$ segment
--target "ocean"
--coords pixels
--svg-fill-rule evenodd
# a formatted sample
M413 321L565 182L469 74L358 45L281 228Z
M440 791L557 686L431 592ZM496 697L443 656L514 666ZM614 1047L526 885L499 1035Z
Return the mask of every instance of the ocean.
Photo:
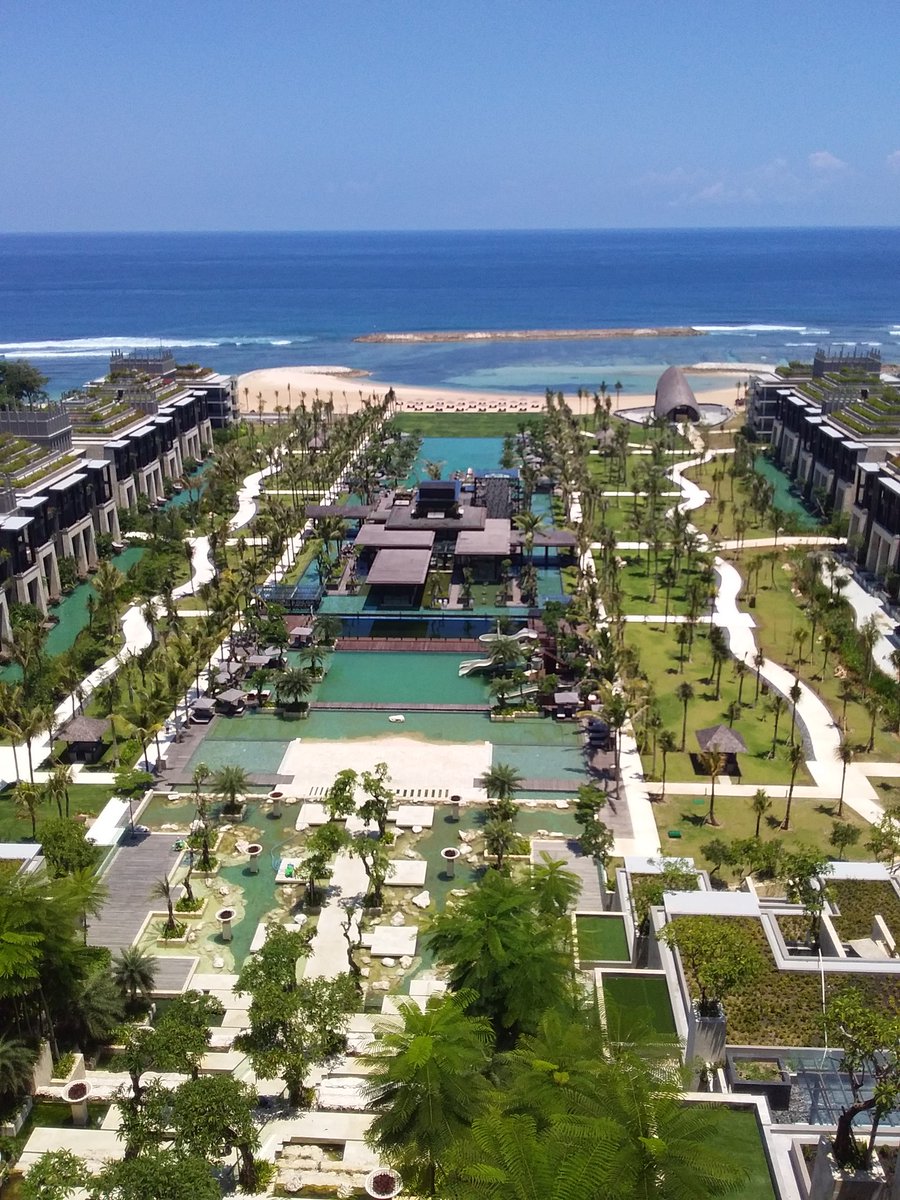
M625 392L650 391L665 365L701 362L771 363L810 356L817 345L868 343L881 348L885 363L900 361L900 229L811 229L803 230L541 231L521 232L0 235L0 356L31 358L50 378L49 391L54 395L103 373L110 349L171 346L181 361L200 361L226 373L286 365L342 365L369 370L377 379L416 385L536 391L623 382ZM704 329L704 337L510 343L389 345L354 342L355 337L373 332L495 329L687 326Z

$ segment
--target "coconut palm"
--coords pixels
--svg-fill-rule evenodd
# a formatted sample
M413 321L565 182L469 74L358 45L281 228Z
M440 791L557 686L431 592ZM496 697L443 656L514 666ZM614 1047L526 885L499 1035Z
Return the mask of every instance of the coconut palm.
M68 1020L82 1044L87 1041L97 1043L108 1041L121 1023L124 1015L122 999L113 977L105 967L98 967L81 982L74 997Z
M112 971L113 977L122 994L127 996L131 1004L135 1003L139 992L143 997L149 997L153 990L155 982L156 960L138 946L128 946L119 951L112 961Z
M854 758L854 752L852 747L844 740L835 752L835 757L842 765L841 783L838 809L837 814L838 819L842 817L846 776L847 768L852 762Z
M213 794L223 802L224 810L231 813L239 812L242 804L242 798L250 789L250 779L244 768L233 764L227 764L214 772L211 778L211 786Z
M684 681L676 688L676 697L681 702L683 710L682 717L682 725L680 751L684 753L686 745L686 732L688 712L688 707L695 694L693 686L689 682Z
M533 866L531 872L531 888L535 895L536 906L540 912L562 917L573 908L581 892L581 879L566 867L566 860L555 860L546 852L541 852L539 865Z
M751 799L751 808L756 818L755 830L754 837L758 839L760 835L760 829L761 819L771 807L771 801L764 789L756 789L756 791Z
M668 755L678 750L676 739L673 733L668 730L664 730L659 737L659 745L662 756L662 768L661 791L664 796L665 791L667 772L667 763Z
M366 1089L368 1108L376 1114L365 1137L370 1146L399 1169L418 1195L434 1196L441 1181L439 1173L450 1148L487 1105L490 1089L483 1075L489 1063L492 1044L491 1024L484 1018L467 1015L466 1009L473 999L469 993L429 997L424 1012L408 999L398 1001L399 1029L394 1021L382 1031L375 1051L364 1057L367 1066Z
M721 825L715 814L715 791L717 778L723 771L727 760L726 755L718 750L707 750L700 755L702 769L711 777L710 802L709 810L705 818L705 822L713 826Z
M493 856L496 860L494 866L499 871L503 870L505 857L513 851L518 843L518 839L513 822L499 817L494 817L487 821L483 829L485 853Z
M483 775L482 784L490 798L502 801L512 800L516 792L521 790L525 780L514 766L504 763L496 763Z
M177 928L177 923L174 912L174 892L172 882L167 878L163 877L156 882L151 891L151 896L165 901L167 908L167 918L165 928L165 934L174 933Z
M292 707L298 707L312 691L314 680L312 672L305 667L287 668L275 678L276 693L279 703L287 702Z
M59 883L60 893L63 897L73 904L80 914L85 946L87 941L89 918L99 916L109 896L109 888L91 867L82 867L61 878Z
M804 761L803 747L801 743L793 742L788 749L788 757L791 767L789 786L785 815L781 827L785 831L790 830L790 819L792 800L796 777L800 766Z
M37 840L37 830L36 826L37 812L44 798L43 790L33 783L21 781L14 788L14 800L17 811L22 815L27 816L31 822L31 840Z

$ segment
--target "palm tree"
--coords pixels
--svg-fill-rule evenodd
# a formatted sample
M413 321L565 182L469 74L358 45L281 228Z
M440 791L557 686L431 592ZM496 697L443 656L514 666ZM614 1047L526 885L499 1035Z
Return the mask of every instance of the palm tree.
M756 791L751 799L751 808L756 817L756 821L754 837L758 839L760 835L760 826L762 818L771 806L771 802L764 789L756 789Z
M109 889L105 882L97 875L92 867L82 867L63 877L60 882L60 894L75 906L81 915L84 941L86 945L90 917L95 917L100 915L109 896Z
M314 682L313 673L307 668L303 667L287 668L275 678L276 694L279 702L283 705L286 700L289 707L299 707L312 690Z
M781 714L785 705L785 701L781 695L777 694L772 699L771 707L774 717L774 722L772 743L769 757L774 758L776 752L778 728Z
M524 780L516 768L510 764L496 763L483 775L482 784L490 798L505 801L511 800L517 791L521 790Z
M418 1195L434 1196L441 1181L438 1174L452 1146L486 1106L491 1089L483 1075L490 1061L492 1038L490 1023L486 1019L467 1015L466 1010L472 998L467 992L456 995L430 996L423 1013L415 1003L405 999L398 1001L399 1029L394 1022L384 1028L373 1052L363 1058L369 1070L366 1080L367 1107L376 1114L365 1136L369 1145L400 1170Z
M884 704L881 698L875 694L870 694L865 697L863 702L868 714L870 718L870 723L868 739L866 747L866 752L870 752L874 749L876 725L879 717L884 712Z
M838 819L842 817L846 776L847 768L852 762L854 758L854 752L851 746L844 740L837 749L835 753L835 757L842 765L842 772L839 803L837 814Z
M148 998L155 985L156 959L137 946L130 946L120 950L112 962L113 977L122 994L127 996L131 1004L135 1003L138 993Z
M801 743L795 742L790 745L788 752L788 758L791 765L791 771L785 816L781 826L782 830L789 831L792 799L796 776L800 766L804 760L803 747Z
M506 855L512 853L519 840L512 822L498 817L494 817L486 822L483 830L485 853L495 857L495 868L502 872Z
M677 751L677 743L674 735L670 730L665 730L660 734L659 741L659 745L662 755L662 769L661 794L664 795L665 791L667 772L667 765L668 754Z
M233 764L228 764L215 771L211 779L211 788L214 795L223 802L223 807L226 812L237 813L242 807L242 798L250 789L250 780L244 768Z
M37 841L36 823L37 811L44 797L42 789L33 783L21 781L14 788L14 799L17 810L31 820L31 839Z
M0 1096L7 1098L17 1097L29 1090L31 1086L36 1054L26 1043L5 1033L0 1033Z
M681 737L680 751L684 753L686 745L686 731L689 703L694 697L694 688L689 682L685 681L680 684L676 690L676 695L683 707L683 715Z
M167 908L167 918L164 931L166 935L173 933L177 930L177 923L174 912L174 893L171 881L167 878L163 877L152 887L151 896L165 901Z
M788 693L791 704L791 724L789 737L789 741L793 744L798 706L802 696L802 689L799 682L796 678Z
M727 759L723 752L716 750L707 750L700 755L701 763L704 771L711 776L710 805L705 821L712 826L717 826L721 824L715 816L715 791L717 776L723 772Z

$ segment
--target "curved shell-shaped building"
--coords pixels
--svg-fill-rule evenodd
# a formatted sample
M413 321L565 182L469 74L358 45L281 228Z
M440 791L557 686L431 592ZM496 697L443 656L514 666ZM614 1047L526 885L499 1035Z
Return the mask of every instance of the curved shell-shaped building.
M700 413L696 398L681 368L672 365L664 371L657 382L653 412L655 417L661 417L674 421L683 420L700 421Z

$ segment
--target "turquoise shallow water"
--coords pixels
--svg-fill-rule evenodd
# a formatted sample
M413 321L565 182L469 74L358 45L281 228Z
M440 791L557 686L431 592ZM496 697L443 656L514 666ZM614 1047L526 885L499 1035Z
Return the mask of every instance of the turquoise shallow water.
M401 652L395 653L346 651L331 655L327 674L316 690L314 700L385 703L445 703L486 704L487 700L484 673L460 677L458 673L460 664L473 656L453 654Z
M465 471L470 467L477 472L498 468L503 446L503 438L479 437L464 437L446 438L424 437L418 457L408 478L411 483L426 478L424 463L430 461L443 463L442 476L446 479L453 471Z
M762 455L758 455L755 460L755 470L774 485L773 501L775 506L785 513L792 513L797 517L800 527L804 529L818 528L821 523L806 510L798 498L791 494L790 489L791 480L770 461Z

